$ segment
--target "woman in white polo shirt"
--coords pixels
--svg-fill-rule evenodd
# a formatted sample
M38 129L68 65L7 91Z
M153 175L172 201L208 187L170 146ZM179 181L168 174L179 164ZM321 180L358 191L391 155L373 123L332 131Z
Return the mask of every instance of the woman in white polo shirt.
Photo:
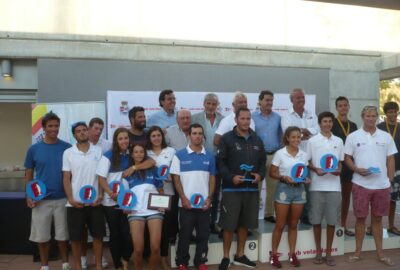
M110 231L110 238L109 245L115 269L128 269L128 262L133 251L129 228L129 224L126 215L118 207L116 200L118 192L109 188L109 183L112 181L119 181L123 184L124 188L128 188L128 183L122 179L122 174L131 164L131 158L128 150L129 144L129 139L128 130L124 128L117 128L113 135L113 141L111 150L107 151L104 155L97 169L96 173L99 177L99 182L105 193L102 204L107 223Z
M158 179L157 176L156 168L154 167L143 170L136 170L132 175L127 178L130 190L137 196L137 203L133 210L133 212L128 215L134 249L134 257L135 269L139 270L143 269L144 230L147 222L150 236L150 245L151 253L150 255L148 269L155 270L157 266L160 256L160 245L163 215L164 214L159 211L147 209L149 194L152 193L163 193L163 181ZM137 144L133 146L131 156L133 160L133 165L135 166L139 165L145 161L147 157L146 150L143 145Z
M270 172L270 177L280 181L277 186L275 194L275 202L276 224L272 236L272 251L270 251L270 264L280 269L281 265L279 258L280 254L277 252L284 227L288 223L289 262L294 266L300 266L300 263L296 256L295 251L297 236L297 225L306 201L306 195L305 188L303 183L296 183L291 176L291 170L295 164L301 163L307 166L308 162L306 152L302 151L299 147L301 140L301 131L299 127L291 126L286 129L283 138L283 142L285 147L277 151L271 163Z
M156 163L156 167L159 167L163 165L170 167L171 163L176 151L174 148L167 146L165 139L164 134L161 128L157 126L152 126L149 130L147 134L147 142L148 140L147 153L148 157L152 158ZM162 230L160 250L161 254L161 263L164 270L169 268L167 260L168 255L169 243L169 238L173 238L177 236L176 235L177 229L173 229L178 226L177 221L177 208L174 212L172 208L170 211L165 212L163 221ZM164 194L173 196L175 194L171 176L169 175L167 180L164 181Z

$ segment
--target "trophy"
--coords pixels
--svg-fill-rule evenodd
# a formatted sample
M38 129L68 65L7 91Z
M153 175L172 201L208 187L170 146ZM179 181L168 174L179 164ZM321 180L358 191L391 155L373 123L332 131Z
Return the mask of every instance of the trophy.
M85 205L89 205L93 204L96 198L97 194L96 189L91 185L85 185L80 189L79 194L81 200Z
M247 181L251 182L255 180L250 173L251 173L254 167L255 166L245 164L241 164L239 168L245 172L243 176L243 181Z
M196 193L191 196L190 201L192 208L202 208L204 204L205 200L203 196L201 194L197 193Z
M291 172L291 177L295 183L300 183L304 182L306 177L308 174L308 170L307 166L303 163L297 163L292 167Z
M50 194L46 194L47 190L45 185L42 181L38 180L32 180L27 183L26 188L27 196L35 202L37 202L41 200Z
M167 180L169 175L169 167L166 165L160 165L162 166L158 167L157 171L157 175L156 179L159 180Z
M121 191L118 197L117 201L120 208L119 209L127 211L133 211L133 208L136 206L137 202L137 198L135 194L130 190L125 190Z
M338 160L335 155L331 154L326 154L320 158L320 166L323 171L327 173L330 173L336 171L338 168Z

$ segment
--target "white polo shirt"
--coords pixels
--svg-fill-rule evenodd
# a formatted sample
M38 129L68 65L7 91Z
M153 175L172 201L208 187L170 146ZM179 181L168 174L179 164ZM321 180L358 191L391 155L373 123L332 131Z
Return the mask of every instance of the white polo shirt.
M76 145L76 144L64 151L63 156L63 163L62 170L71 172L72 177L71 178L72 191L73 199L77 201L81 202L79 194L81 187L88 185L93 185L97 192L98 197L98 179L96 173L97 166L100 161L102 157L102 150L100 147L90 144L88 151L85 153L79 150ZM68 201L66 206L71 207Z
M344 160L343 143L342 139L332 134L329 138L319 133L313 137L308 140L307 148L308 160L310 160L315 168L321 168L320 161L323 156L327 154L331 154L335 156L339 162ZM322 176L318 176L315 171L311 171L311 180L310 191L336 191L340 192L341 190L340 176L336 176L330 173L328 173Z
M99 138L99 141L95 144L91 143L94 145L99 146L102 150L102 152L103 154L108 151L111 150L112 144L111 142L105 139L101 138Z
M159 167L163 165L168 165L166 166L171 167L171 163L176 151L173 147L167 147L163 149L162 150L159 155L158 155L151 150L147 150L147 153L148 157L152 158L156 163L156 167ZM164 185L163 190L164 188L164 193L168 195L173 195L175 194L172 181L166 180L165 182L164 180Z
M299 150L295 157L288 153L286 147L284 147L276 152L272 160L271 164L279 168L280 175L283 176L287 176L291 177L291 171L293 166L298 163L302 163L306 165L307 166L308 164L307 153L303 151L300 148Z
M301 117L294 111L292 106L281 118L281 124L283 132L290 126L296 126L300 128L305 128L310 132L312 136L316 135L319 131L318 119L316 115L308 110L304 109L303 116L304 117ZM302 139L300 146L300 148L304 151L308 150L307 149L307 140L303 141Z
M183 191L186 197L190 200L192 195L197 193L202 195L206 199L209 194L209 182L210 176L216 176L216 169L215 158L212 152L207 151L203 146L200 153L194 152L188 145L186 148L177 152L173 158L171 166L171 174L179 175ZM183 206L182 205L181 199L179 199L179 207Z
M232 112L232 113L222 119L216 131L215 130L215 134L221 135L221 136L228 132L233 130L233 129L237 124L235 118L235 113ZM254 131L255 129L255 124L253 119L251 118L250 128Z
M97 167L96 172L97 175L106 178L108 184L113 181L122 181L123 184L125 189L129 189L129 186L126 180L122 178L123 171L116 171L112 172L110 171L111 163L109 159L105 156L102 156L102 157ZM104 194L102 204L104 206L113 206L117 205L117 202L112 199L108 194L108 193L104 192Z
M362 128L348 135L345 145L344 153L353 157L356 167L368 169L370 167L378 167L382 173L376 174L372 174L368 176L362 176L357 173L353 174L352 182L365 188L370 189L384 189L390 187L390 182L387 175L387 157L395 154L397 151L394 141L388 133L377 128L374 134L371 134Z

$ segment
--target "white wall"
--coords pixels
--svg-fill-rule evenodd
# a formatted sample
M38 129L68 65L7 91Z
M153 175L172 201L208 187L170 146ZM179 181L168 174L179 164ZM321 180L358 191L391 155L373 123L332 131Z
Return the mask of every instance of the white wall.
M0 0L0 31L15 32L25 32L113 36L225 42L327 48L369 50L385 52L400 52L400 11L306 1L292 0L209 0L198 1L178 0L121 0L117 1L105 0Z

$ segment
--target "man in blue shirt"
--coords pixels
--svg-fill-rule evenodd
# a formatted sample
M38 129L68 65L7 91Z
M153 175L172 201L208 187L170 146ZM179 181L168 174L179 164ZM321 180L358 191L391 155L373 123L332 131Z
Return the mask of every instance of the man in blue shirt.
M280 115L272 111L274 95L271 91L267 90L260 91L258 102L259 110L252 113L252 118L255 123L255 133L262 139L266 155L266 165L267 171L270 166L274 153L282 147L282 136L281 119ZM265 220L270 222L275 223L274 212L274 197L277 181L271 178L267 172L266 175L266 190L265 213Z
M157 112L150 116L147 122L147 127L150 127L156 125L164 129L176 124L176 113L175 109L176 103L176 99L173 90L168 89L161 92L160 93L159 98L159 102L161 109L161 110Z
M187 147L177 152L172 161L171 168L171 173L174 177L174 183L180 198L179 203L179 220L180 226L179 239L176 257L176 263L179 270L186 270L189 262L189 247L192 234L194 227L196 230L196 251L194 261L194 265L200 270L207 270L206 261L207 263L208 244L210 217L210 211L215 185L215 180L216 168L214 155L203 147L204 132L202 126L198 124L192 124L189 128L189 136L190 142Z
M45 184L47 191L47 196L39 202L35 202L27 197L27 206L32 209L32 216L30 241L38 243L41 263L41 270L48 270L48 256L50 247L51 229L52 220L54 219L55 231L55 238L58 242L61 258L63 263L62 270L67 270L71 269L68 263L67 241L69 237L67 229L66 212L66 195L63 188L62 161L62 157L65 149L72 146L58 138L60 119L56 114L50 112L43 117L42 121L42 125L45 135L44 140L31 146L27 153L25 161L25 182L27 183L34 178L40 180Z

